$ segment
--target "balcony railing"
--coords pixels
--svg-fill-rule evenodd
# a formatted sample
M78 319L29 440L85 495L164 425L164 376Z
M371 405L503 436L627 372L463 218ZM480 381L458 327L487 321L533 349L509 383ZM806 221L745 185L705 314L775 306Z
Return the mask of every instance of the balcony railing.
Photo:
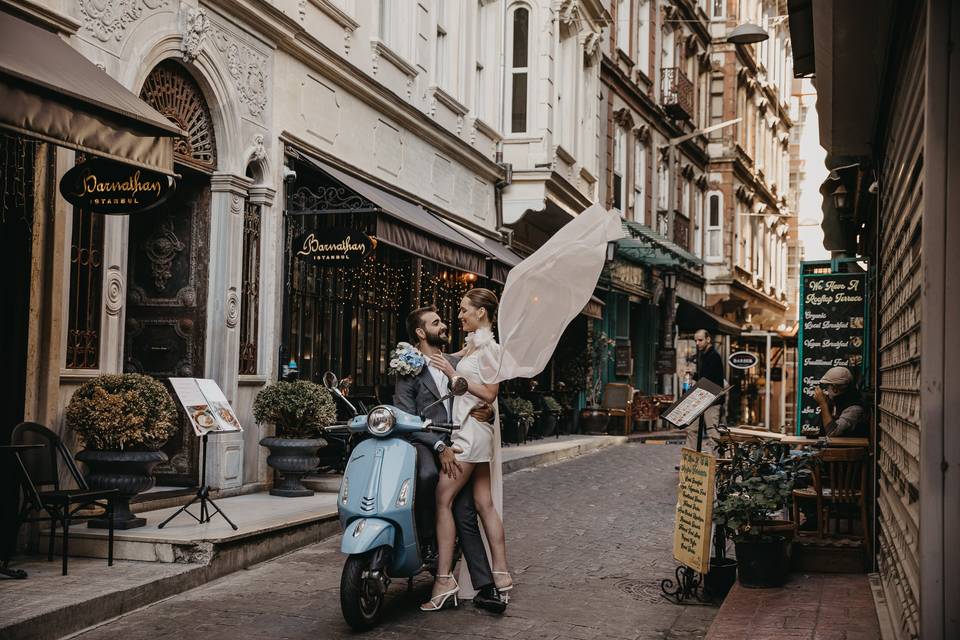
M690 223L689 219L679 213L675 213L674 217L673 242L682 248L688 251L690 250Z
M679 67L662 68L661 79L661 87L662 105L669 116L675 119L688 120L692 119L694 114L694 99L693 84Z

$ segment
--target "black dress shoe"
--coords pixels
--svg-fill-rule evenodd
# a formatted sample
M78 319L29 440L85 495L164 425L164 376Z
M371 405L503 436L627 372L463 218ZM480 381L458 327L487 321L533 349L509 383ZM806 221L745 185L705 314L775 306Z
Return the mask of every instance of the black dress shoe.
M498 614L503 614L507 606L493 585L487 585L479 590L479 592L473 597L473 602L476 607Z

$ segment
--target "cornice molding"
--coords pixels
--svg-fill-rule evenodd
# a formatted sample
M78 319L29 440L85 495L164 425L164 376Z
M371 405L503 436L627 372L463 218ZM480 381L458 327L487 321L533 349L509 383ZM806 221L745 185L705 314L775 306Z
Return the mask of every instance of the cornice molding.
M310 3L340 26L350 31L354 31L361 25L353 17L337 5L329 0L309 0Z
M82 23L67 15L44 6L33 0L0 0L0 9L23 18L46 29L68 36L74 35L79 29Z

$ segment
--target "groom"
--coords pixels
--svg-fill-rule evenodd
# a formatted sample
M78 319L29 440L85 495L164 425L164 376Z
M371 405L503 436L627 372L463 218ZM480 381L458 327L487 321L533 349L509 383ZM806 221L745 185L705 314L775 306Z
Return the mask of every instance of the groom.
M496 613L502 613L506 607L495 587L485 548L481 537L472 492L472 479L465 486L454 502L453 511L461 546L474 588L479 591L474 597L474 605ZM431 432L416 432L409 435L409 440L418 450L418 475L415 495L426 497L416 506L418 531L434 537L436 515L434 498L439 477L435 453L439 460L443 473L456 476L460 471L453 448L449 446L442 434ZM411 414L420 415L427 406L449 392L449 382L446 375L428 364L415 376L405 376L398 378L395 390L394 405ZM440 354L448 342L448 331L433 305L414 310L407 318L407 330L411 341L429 359L429 355ZM424 416L434 423L450 423L452 416L452 399L429 409ZM481 402L470 414L480 422L494 422L494 412L490 405ZM459 359L443 354L455 367ZM434 539L425 541L434 545Z

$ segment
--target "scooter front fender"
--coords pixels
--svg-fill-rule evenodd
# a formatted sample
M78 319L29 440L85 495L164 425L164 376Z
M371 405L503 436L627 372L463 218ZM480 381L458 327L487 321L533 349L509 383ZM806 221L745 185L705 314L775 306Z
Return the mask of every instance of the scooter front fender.
M380 518L358 518L349 523L343 534L341 546L341 552L348 555L357 554L362 554L385 545L392 548L395 544L396 532L393 524Z

